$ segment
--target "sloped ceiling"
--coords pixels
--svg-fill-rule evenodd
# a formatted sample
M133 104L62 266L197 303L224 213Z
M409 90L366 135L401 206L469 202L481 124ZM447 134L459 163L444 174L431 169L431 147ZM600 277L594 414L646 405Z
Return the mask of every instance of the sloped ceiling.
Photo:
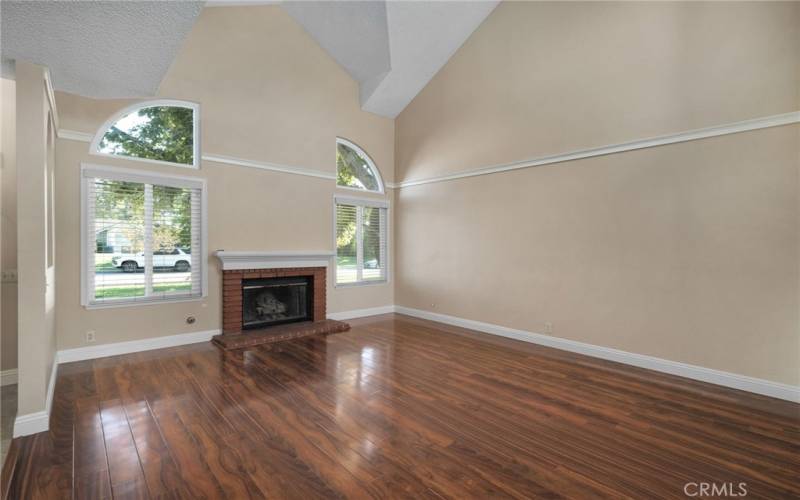
M3 60L20 59L48 66L55 89L95 98L146 97L155 94L162 79L203 7L204 2L192 1L33 1L3 0L0 6L0 44Z
M159 85L205 3L200 1L105 1L3 0L0 4L2 61L21 59L48 66L55 89L94 98L129 98L155 96ZM208 3L208 7L279 4L358 82L362 109L391 118L396 117L447 61L496 6L499 0L443 1L370 0L366 1L325 1L217 0Z
M499 0L453 1L427 1L376 0L357 2L319 2L291 1L282 3L283 7L359 83L362 109L391 118L396 117L449 59L498 4Z

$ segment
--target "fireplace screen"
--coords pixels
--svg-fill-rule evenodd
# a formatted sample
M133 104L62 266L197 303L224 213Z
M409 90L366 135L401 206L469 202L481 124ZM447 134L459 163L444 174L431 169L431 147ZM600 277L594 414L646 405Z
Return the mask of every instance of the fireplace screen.
M249 279L242 282L243 300L242 304L243 324L244 329L257 328L278 324L311 320L311 312L313 301L313 295L312 277L284 277L276 278Z

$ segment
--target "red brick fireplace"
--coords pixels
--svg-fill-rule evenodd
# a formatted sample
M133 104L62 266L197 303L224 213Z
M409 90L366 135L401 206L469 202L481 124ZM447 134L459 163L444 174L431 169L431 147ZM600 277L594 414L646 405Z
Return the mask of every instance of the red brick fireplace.
M222 264L222 333L214 337L214 342L224 349L234 349L313 335L329 334L349 330L349 324L326 319L327 267L333 253L323 252L241 252L220 251L216 253ZM279 282L289 282L290 286L299 286L303 294L302 313L295 316L287 313L287 303L300 302L301 293L294 295L292 300L286 301L269 292L265 303L257 303L269 311L268 307L280 307L279 314L265 316L287 318L262 327L262 323L252 321L254 298L261 296L253 294L253 289L272 286L280 287Z
M308 268L286 268L264 269L230 270L223 270L223 289L222 300L223 304L222 317L222 334L239 333L243 331L243 291L242 286L243 280L262 278L291 277L312 277L313 289L313 306L312 321L316 322L326 320L326 267L312 267Z

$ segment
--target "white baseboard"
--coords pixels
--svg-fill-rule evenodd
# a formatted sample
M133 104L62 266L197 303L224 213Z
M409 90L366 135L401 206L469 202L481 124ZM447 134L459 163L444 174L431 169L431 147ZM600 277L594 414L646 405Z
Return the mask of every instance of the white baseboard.
M49 411L41 411L39 412L17 416L14 423L13 434L14 438L20 437L47 431L49 428Z
M162 348L172 347L207 341L220 332L219 330L204 331L116 343L63 350L56 352L46 398L46 407L43 411L17 416L14 425L13 437L18 437L43 432L49 430L49 419L57 376L57 368L59 364L144 351Z
M15 419L12 434L14 438L30 435L49 430L49 420L57 377L58 361L58 353L54 357L46 395L45 410L23 415L18 415Z
M395 312L411 316L523 341L603 359L679 376L794 402L800 402L800 387L707 368L645 355L638 354L556 337L514 329L497 325L401 306L395 306Z
M7 370L0 371L0 386L4 386L16 384L18 380L18 369L9 369Z
M208 341L215 335L220 334L220 329L203 331L131 341L76 348L59 351L57 357L59 364L138 352L156 349L172 347Z
M395 312L395 306L391 305L378 307L361 309L332 313L327 314L327 319L344 320L383 314Z

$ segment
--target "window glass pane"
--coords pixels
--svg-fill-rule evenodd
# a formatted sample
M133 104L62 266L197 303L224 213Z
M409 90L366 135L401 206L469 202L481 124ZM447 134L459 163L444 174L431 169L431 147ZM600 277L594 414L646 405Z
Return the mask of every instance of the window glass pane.
M382 237L383 231L381 227L381 213L382 209L373 207L363 207L363 267L362 278L365 280L378 280L383 279L384 275L383 273L384 265L382 253Z
M192 290L192 278L191 274L192 260L191 250L192 242L192 216L191 209L192 189L180 188L153 185L153 296L190 294Z
M357 233L356 229L357 211L357 207L350 205L336 205L336 247L337 252L336 283L353 283L357 281Z
M93 196L87 201L94 204L94 225L93 232L90 236L94 245L94 252L90 264L90 272L94 272L94 297L97 302L123 298L141 297L145 296L144 255L144 184L98 179L93 180Z
M377 174L373 169L371 162L363 152L356 150L341 142L337 142L337 185L373 191L380 191L380 184Z
M193 109L175 106L154 106L142 108L125 116L112 125L105 134L100 142L98 149L101 153L135 157L191 165L194 161L194 143Z

